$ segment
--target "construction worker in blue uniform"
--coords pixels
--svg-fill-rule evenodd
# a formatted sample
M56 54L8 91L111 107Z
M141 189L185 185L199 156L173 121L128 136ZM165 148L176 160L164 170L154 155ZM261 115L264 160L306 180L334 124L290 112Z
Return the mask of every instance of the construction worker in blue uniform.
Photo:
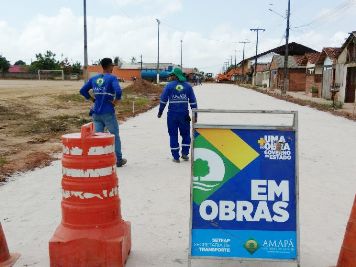
M84 96L88 100L92 100L94 104L90 111L90 115L92 116L95 129L95 132L104 132L105 128L112 134L115 136L115 144L116 166L121 167L126 164L127 160L122 157L121 146L121 142L119 134L119 125L115 113L115 107L120 101L122 93L117 77L111 74L113 70L114 65L111 58L105 58L101 60L101 65L103 69L103 74L100 74L93 77L80 89L80 94ZM92 89L94 97L88 93Z
M181 158L186 161L189 160L189 154L191 141L190 132L190 123L191 119L189 113L189 104L192 109L197 107L197 103L195 95L191 85L187 83L184 74L180 68L175 68L170 74L170 81L164 88L160 98L160 105L158 114L158 118L160 118L168 102L169 102L167 117L168 132L170 137L170 147L174 162L179 163L180 161L180 148L178 140L178 131L182 137Z

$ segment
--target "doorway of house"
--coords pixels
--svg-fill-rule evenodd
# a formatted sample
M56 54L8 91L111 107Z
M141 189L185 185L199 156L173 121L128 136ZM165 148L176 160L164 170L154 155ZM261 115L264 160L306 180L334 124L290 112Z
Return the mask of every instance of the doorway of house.
M331 94L330 90L332 85L333 77L333 71L332 67L325 67L323 71L323 75L322 92L321 97L325 99L331 99Z
M355 102L355 98L356 92L355 94L356 88L356 67L352 67L354 68L348 68L347 71L346 87L345 98L345 103L353 103Z

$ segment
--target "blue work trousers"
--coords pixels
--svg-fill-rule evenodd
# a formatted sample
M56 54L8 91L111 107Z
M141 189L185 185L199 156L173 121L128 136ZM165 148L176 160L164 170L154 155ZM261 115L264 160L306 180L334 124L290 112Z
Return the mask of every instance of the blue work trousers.
M181 151L182 155L189 155L190 145L191 141L190 132L190 120L189 113L178 113L168 112L167 121L168 131L170 138L170 146L172 155L174 159L179 159L180 155L179 153L180 149L178 138L178 134L180 134L182 138L182 147Z
M122 159L121 146L121 142L119 134L119 125L117 121L115 113L106 113L104 114L94 114L92 115L95 128L95 132L104 132L105 128L112 134L115 136L115 153L117 162L118 162Z

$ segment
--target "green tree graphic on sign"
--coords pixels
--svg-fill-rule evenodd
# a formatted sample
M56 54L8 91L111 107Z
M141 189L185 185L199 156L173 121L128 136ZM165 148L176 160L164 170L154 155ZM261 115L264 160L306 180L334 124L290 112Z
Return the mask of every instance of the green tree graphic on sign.
M203 159L198 159L194 161L194 168L193 173L194 171L194 176L199 178L200 180L203 176L204 177L209 174L210 170L209 166L208 161L202 160Z

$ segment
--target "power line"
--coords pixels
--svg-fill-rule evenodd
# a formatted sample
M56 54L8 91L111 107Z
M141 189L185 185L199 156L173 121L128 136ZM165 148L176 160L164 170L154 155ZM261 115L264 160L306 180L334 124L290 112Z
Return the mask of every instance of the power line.
M325 20L329 21L331 17L332 18L336 17L340 14L343 14L349 7L356 4L356 1L354 0L348 0L344 2L337 6L333 9L320 15L308 23L293 27L295 29L308 27L312 25L322 21Z

